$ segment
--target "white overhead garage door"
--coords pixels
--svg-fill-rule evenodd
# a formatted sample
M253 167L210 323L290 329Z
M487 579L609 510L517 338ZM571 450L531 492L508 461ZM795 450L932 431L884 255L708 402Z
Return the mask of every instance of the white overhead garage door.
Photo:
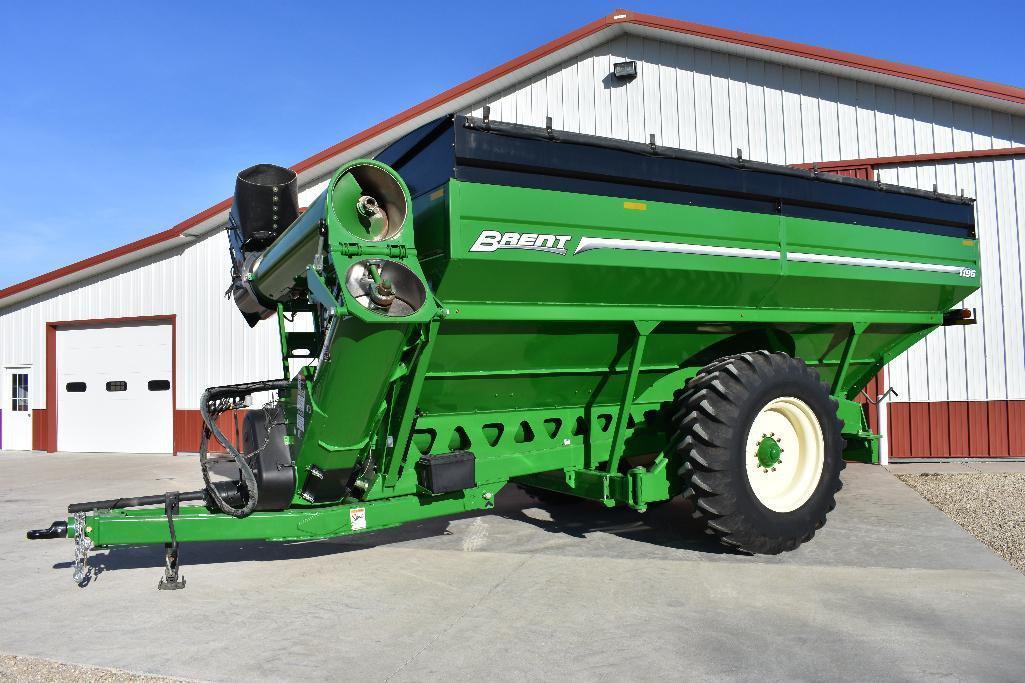
M60 451L154 453L171 452L173 447L172 326L168 323L132 323L98 327L94 326L59 328L56 333L57 447Z

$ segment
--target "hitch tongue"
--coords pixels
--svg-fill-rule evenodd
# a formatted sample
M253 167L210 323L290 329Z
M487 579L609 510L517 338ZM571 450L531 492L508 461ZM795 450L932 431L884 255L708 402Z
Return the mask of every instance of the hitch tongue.
M66 538L68 529L67 521L62 520L57 520L52 523L49 528L32 530L27 531L26 538L30 540L34 540L60 538Z

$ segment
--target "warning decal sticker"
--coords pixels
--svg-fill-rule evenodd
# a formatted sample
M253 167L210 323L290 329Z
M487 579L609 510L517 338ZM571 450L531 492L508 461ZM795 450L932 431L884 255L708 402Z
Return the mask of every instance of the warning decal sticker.
M350 520L350 524L352 531L366 529L366 515L365 508L359 507L361 508L353 508L349 510Z

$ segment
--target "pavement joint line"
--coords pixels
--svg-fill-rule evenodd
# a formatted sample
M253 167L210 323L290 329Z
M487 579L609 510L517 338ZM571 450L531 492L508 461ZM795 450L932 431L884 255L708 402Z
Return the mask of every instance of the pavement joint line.
M428 578L416 573L407 571L400 568L396 568L395 571L408 577L417 579L421 581L451 590L458 590L457 587L443 582Z
M531 552L523 560L507 572L487 590L480 595L472 604L465 608L450 622L446 628L438 632L418 649L414 654L403 662L390 674L382 680L389 681L393 679L404 669L446 634L452 630L465 616L473 611L500 586L526 565L535 555Z

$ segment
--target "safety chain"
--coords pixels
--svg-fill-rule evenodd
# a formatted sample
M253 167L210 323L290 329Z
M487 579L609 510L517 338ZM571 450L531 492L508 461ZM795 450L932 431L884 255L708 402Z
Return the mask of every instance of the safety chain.
M93 573L88 563L88 554L93 546L92 540L86 535L86 516L84 512L74 514L75 537L75 552L73 580L80 586L88 585Z

